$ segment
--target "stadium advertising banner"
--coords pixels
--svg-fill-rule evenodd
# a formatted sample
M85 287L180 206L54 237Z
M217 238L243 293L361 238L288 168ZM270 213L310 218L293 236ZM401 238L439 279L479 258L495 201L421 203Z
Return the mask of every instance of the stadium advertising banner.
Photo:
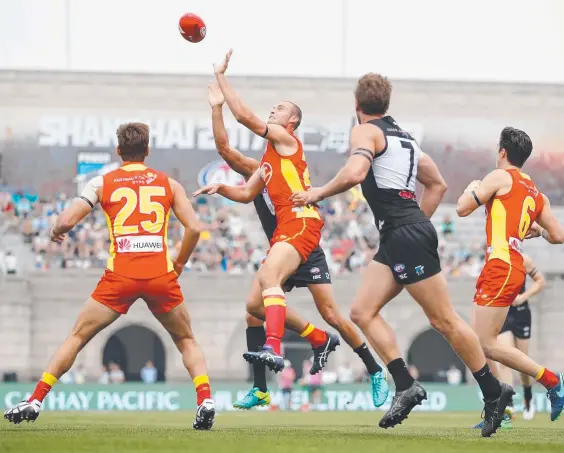
M66 147L94 149L98 148L111 149L117 145L116 130L121 123L132 120L132 118L125 118L86 116L66 116L55 115L41 117L39 123L38 146L43 147ZM151 127L152 147L156 149L174 149L208 151L216 151L210 117L196 118L137 118ZM329 120L306 122L298 129L297 134L304 144L304 152L318 152L331 151L344 154L348 149L350 129L356 122L355 118L345 117L341 120ZM263 152L265 145L265 141L238 123L228 122L226 126L231 146L243 151ZM399 122L407 130L420 142L424 136L421 124Z
M47 397L43 406L43 410L68 411L168 411L191 410L196 408L195 393L192 385L144 384L124 384L120 385L58 385ZM444 384L426 384L429 398L414 410L429 412L471 411L478 412L482 410L482 400L477 387L467 385L461 386L452 386ZM322 411L378 411L387 410L391 403L392 393L386 404L379 408L373 407L371 393L367 385L353 384L355 385L329 385L324 388L322 402L316 409ZM248 389L248 383L213 385L213 396L218 411L234 411L233 402L245 395ZM29 397L33 386L29 384L0 384L0 400L5 408L12 407L20 401ZM292 409L299 410L310 402L308 390L296 387L291 396ZM548 411L549 405L544 392L536 392L534 396L537 411ZM283 406L283 398L281 391L273 391L272 396L272 405ZM517 394L514 398L516 410L522 410L523 403Z

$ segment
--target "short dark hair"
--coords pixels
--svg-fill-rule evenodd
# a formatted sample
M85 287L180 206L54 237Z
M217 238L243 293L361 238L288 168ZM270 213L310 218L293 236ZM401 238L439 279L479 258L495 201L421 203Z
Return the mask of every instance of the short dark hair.
M355 91L355 96L359 108L361 112L367 115L384 115L388 111L392 90L392 86L388 79L380 74L372 73L367 73L358 80Z
M295 129L296 131L301 124L303 115L302 116L302 111L298 105L290 101L288 101L293 107L293 109L292 114L297 116L298 117L298 121L296 123L294 127L294 131Z
M149 126L146 124L138 122L134 122L130 123L126 123L119 126L116 132L121 159L127 161L144 161L148 151L150 137Z
M523 166L531 154L533 147L531 139L525 131L510 127L505 127L501 133L499 141L499 151L505 150L509 163L519 168Z

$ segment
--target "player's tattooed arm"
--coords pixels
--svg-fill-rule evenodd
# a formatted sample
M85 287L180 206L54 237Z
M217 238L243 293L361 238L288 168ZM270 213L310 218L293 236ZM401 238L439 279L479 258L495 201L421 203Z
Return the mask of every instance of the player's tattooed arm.
M225 100L235 119L256 134L272 142L276 147L277 151L284 155L290 155L296 152L297 148L297 142L285 128L277 124L267 124L261 119L247 106L228 81L225 75L232 53L232 48L226 56L223 63L214 65L214 70L217 82L224 96Z
M546 281L543 274L536 267L534 263L530 257L526 255L523 255L525 269L527 273L533 280L533 284L528 286L525 292L517 296L513 305L519 305L523 303L542 291L546 285Z
M423 153L419 160L417 172L417 180L425 187L421 197L420 206L421 211L429 218L433 215L439 205L447 190L447 185L442 176L436 164L431 157Z
M547 241L552 244L560 244L564 243L564 227L553 214L549 200L543 193L544 204L541 212L537 218L536 223L531 226L530 230L526 237L528 239L535 237L542 236Z
M377 149L379 151L385 147L385 138L381 130L368 124L361 124L356 126L351 130L350 143L350 156L345 165L337 174L333 179L323 186L318 188L312 188L311 191L294 193L290 198L295 206L302 206L312 204L337 194L342 193L363 182L371 168L373 158Z
M512 183L512 178L506 170L496 169L490 173L481 181L472 181L465 190L458 200L456 211L460 217L466 217L476 210L480 206L486 203L497 194L501 195L506 193L511 189Z
M209 195L218 194L233 201L243 203L249 203L255 199L265 187L259 168L258 168L248 181L242 186L230 186L223 184L212 184L204 187L193 193L194 198L200 195Z
M217 151L224 161L228 164L230 168L248 180L259 167L259 162L255 159L246 156L236 149L230 146L229 139L224 123L223 110L224 97L217 83L213 83L208 86L208 98L212 112L212 128Z

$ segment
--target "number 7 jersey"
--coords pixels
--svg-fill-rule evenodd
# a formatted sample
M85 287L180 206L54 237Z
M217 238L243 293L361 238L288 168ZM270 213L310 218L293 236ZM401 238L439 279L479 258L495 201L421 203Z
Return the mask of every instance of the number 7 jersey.
M486 226L487 245L486 262L494 259L498 259L505 262L515 269L525 272L522 254L522 243L530 226L542 211L544 204L543 196L532 181L529 176L516 169L508 170L513 182L512 188L507 194L496 196L487 202L485 206L487 215Z
M168 253L167 238L168 223L174 196L167 175L149 168L142 164L128 164L103 176L102 196L100 202L106 218L110 239L110 256L107 262L107 269L119 275L136 279L151 279L167 274L174 269Z

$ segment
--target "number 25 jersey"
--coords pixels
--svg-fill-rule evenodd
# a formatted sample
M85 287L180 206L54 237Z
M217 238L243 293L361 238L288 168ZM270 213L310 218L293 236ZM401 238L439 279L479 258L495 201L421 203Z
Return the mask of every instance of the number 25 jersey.
M151 279L167 274L174 269L168 253L167 236L169 217L173 201L173 195L167 175L149 168L142 164L128 164L103 176L102 196L100 203L106 217L110 240L110 256L107 262L107 269L119 275L135 279Z
M531 225L542 211L544 204L544 199L529 176L516 169L507 170L513 181L512 189L506 194L495 196L485 204L487 217L486 224L487 247L486 260L499 259L513 267L525 273L525 269L522 254L522 243Z

